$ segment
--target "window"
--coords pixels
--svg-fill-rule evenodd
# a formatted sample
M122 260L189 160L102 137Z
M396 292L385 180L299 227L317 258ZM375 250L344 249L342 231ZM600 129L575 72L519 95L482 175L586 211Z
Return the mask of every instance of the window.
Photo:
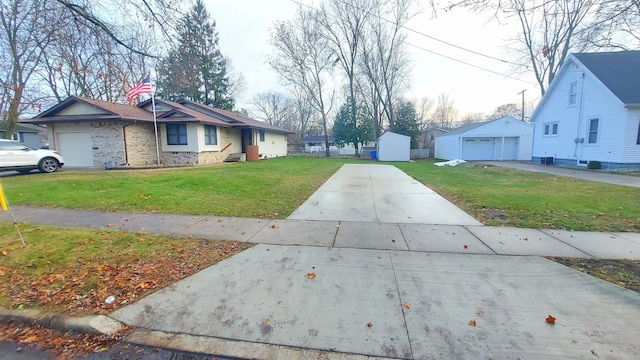
M166 124L167 138L167 145L187 145L187 137L186 124Z
M544 136L554 136L558 134L558 123L556 122L552 123L548 123L544 125Z
M640 124L639 126L637 140L637 144L640 145Z
M205 145L217 145L217 130L216 126L208 125L204 125L205 135Z
M569 94L569 106L572 106L577 104L577 90L578 86L577 85L577 81L575 81L570 83Z
M589 144L596 144L598 139L598 134L599 120L598 118L594 118L589 120L588 143Z
M264 142L265 140L265 132L264 130L260 130L259 133L259 140L260 142Z

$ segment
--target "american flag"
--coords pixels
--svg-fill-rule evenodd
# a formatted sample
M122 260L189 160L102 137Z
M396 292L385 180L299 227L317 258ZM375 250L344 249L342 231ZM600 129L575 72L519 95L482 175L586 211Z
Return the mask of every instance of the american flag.
M147 75L141 82L132 88L127 92L126 99L127 101L131 101L138 97L139 95L144 94L151 94L153 93L150 80L150 75Z

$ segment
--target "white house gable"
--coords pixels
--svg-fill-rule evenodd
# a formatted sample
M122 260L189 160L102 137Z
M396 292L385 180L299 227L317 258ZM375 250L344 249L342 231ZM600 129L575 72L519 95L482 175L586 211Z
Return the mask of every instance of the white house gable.
M543 158L554 158L554 163L575 166L586 166L589 161L599 161L603 163L627 163L640 162L640 150L637 141L639 116L637 110L631 110L589 69L571 55L562 67L532 116L534 127L534 136L532 156L534 162L544 162Z

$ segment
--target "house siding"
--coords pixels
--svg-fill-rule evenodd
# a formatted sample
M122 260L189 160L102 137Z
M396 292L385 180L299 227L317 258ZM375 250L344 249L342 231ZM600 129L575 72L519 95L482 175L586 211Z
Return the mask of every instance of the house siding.
M638 126L640 111L627 110L621 101L614 95L593 75L571 60L566 60L570 62L554 81L534 119L534 139L532 155L533 162L540 162L542 157L553 157L556 164L577 166L579 161L600 161L605 168L619 168L624 163L636 163L640 165L640 146L636 145ZM596 144L588 144L590 119L599 118L599 126ZM578 98L575 106L569 106L569 88L572 81L578 81ZM558 134L554 136L544 136L544 124L558 122Z
M124 127L123 131L126 135L127 151L128 162L127 165L135 167L152 166L157 163L156 145L153 124L141 123L137 123Z
M286 134L272 132L265 130L265 136L264 141L260 141L260 130L254 130L253 132L254 142L258 147L259 154L264 154L268 158L278 157L287 155L287 145Z

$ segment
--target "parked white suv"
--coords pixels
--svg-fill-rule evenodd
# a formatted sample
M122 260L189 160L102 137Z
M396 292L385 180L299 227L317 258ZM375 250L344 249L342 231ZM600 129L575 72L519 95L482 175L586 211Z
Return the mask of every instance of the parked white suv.
M54 172L64 165L64 161L61 155L55 151L44 149L34 149L30 147L11 140L4 139L0 139L0 171L7 171L11 170L23 173L27 173L34 169L38 169L42 172L49 173Z

